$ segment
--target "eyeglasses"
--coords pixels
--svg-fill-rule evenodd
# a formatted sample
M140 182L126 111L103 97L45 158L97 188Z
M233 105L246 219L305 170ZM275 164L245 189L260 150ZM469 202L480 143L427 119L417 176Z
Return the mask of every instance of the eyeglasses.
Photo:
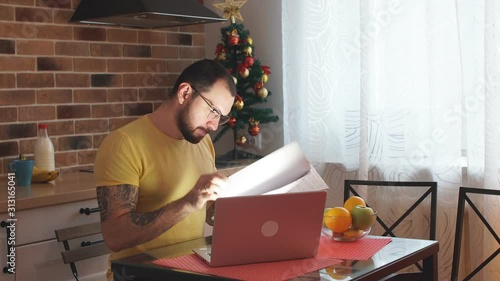
M207 117L214 120L219 119L219 125L222 125L228 122L230 118L230 116L224 115L222 113L218 108L213 105L212 104L212 103L201 94L202 93L192 86L190 87L192 87L194 91L198 92L199 95L211 109Z

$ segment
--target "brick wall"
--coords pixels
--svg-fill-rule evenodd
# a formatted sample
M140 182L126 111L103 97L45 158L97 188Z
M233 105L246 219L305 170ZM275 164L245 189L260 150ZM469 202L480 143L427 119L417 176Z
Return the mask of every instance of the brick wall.
M157 29L137 29L68 23L80 0L0 0L0 174L7 174L8 163L22 153L32 158L38 123L47 123L56 152L56 167L62 170L88 168L92 166L97 149L104 136L111 131L155 109L165 97L180 71L189 64L204 57L205 34L203 25Z

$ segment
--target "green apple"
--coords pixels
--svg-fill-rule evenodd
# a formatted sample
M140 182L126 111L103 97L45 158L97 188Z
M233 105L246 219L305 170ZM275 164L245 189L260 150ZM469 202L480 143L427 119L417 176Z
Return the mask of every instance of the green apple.
M354 229L367 230L372 226L376 218L375 212L372 208L361 205L356 205L358 206L353 207L351 214L352 218L352 225Z

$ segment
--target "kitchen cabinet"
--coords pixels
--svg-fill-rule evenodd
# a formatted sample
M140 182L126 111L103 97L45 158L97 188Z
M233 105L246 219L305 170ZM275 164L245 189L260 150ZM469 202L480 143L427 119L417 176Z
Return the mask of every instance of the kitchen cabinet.
M1 273L0 281L44 281L48 280L57 281L75 280L72 274L69 264L64 264L61 257L61 253L64 249L63 245L56 240L54 230L61 228L99 221L99 213L93 213L89 215L80 214L80 208L94 208L98 206L95 199L88 200L24 210L16 212L16 227L15 231L16 251L16 273L14 279L12 275ZM105 280L105 273L107 269L107 261L108 255L94 258L76 263L80 281L94 281ZM5 245L6 235L5 228L2 228L1 245ZM102 240L101 235L90 237L88 241ZM6 246L2 246L2 257L6 257ZM71 247L81 247L76 241ZM1 219L6 220L6 214L1 214Z

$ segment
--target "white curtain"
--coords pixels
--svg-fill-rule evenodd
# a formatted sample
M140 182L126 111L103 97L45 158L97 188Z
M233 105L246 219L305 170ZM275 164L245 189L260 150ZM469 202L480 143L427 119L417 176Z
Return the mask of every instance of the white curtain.
M285 144L293 140L300 142L309 160L321 165L323 176L336 194L328 198L340 204L342 182L347 178L391 180L430 180L438 182L439 205L438 236L441 244L440 259L440 279L449 278L451 264L458 186L468 186L500 189L500 0L430 0L424 1L396 0L282 0ZM497 201L496 206L496 214L500 208Z

